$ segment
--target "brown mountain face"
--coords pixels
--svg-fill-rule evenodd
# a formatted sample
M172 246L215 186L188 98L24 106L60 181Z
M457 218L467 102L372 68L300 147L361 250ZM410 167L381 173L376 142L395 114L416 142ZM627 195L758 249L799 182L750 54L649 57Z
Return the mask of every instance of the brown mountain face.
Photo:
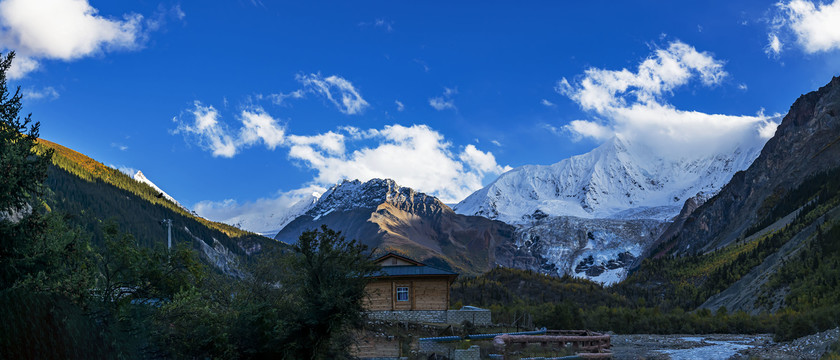
M775 135L766 144L758 158L747 170L736 173L728 184L715 196L692 212L682 221L675 222L659 240L660 249L670 249L667 253L685 254L710 251L726 245L741 237L749 227L763 219L778 200L808 177L840 166L840 77L835 77L825 86L816 91L803 95L795 101L777 129Z
M291 222L276 235L275 239L293 244L302 232L325 225L334 230L341 231L346 238L358 240L379 252L393 251L432 265L464 273L477 274L488 270L495 266L495 249L502 243L512 242L514 228L504 223L476 216L460 215L434 197L398 185L391 180L374 179L365 183L357 181L347 181L335 186L324 194L313 208Z

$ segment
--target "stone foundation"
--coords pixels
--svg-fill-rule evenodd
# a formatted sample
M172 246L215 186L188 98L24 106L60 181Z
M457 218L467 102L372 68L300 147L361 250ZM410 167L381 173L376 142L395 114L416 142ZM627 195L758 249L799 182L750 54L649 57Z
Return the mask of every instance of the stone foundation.
M474 310L448 310L446 323L451 324L460 324L465 321L469 321L475 325L491 325L492 323L490 310L484 309L478 309Z
M370 319L388 321L420 322L433 323L447 323L447 311L439 310L403 310L394 310L392 311L371 311L366 313Z
M373 311L367 312L368 317L374 320L426 323L461 324L465 321L469 321L476 325L491 325L492 323L490 311L485 309L478 309L476 310L404 310L382 311Z

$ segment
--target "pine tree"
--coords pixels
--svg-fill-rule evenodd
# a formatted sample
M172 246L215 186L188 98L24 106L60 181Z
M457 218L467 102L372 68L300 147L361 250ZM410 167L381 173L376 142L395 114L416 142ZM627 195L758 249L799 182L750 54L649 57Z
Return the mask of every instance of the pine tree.
M14 57L14 51L4 56L0 55L0 275L0 289L10 286L20 275L12 263L21 256L19 249L44 232L47 226L38 212L40 196L42 192L42 184L45 179L52 152L48 151L39 156L33 152L39 133L39 122L32 124L31 114L21 118L20 113L22 106L22 95L19 87L11 94L6 81L8 72Z

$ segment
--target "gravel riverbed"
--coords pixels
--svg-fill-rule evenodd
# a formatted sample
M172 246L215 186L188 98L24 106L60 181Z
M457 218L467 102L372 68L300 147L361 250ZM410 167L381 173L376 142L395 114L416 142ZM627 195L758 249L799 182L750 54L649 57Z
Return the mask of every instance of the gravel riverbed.
M616 360L625 359L669 359L673 360L694 359L722 360L727 359L749 359L753 358L768 359L819 359L829 346L840 338L840 328L838 328L791 341L779 343L774 342L770 334L749 335L729 334L694 335L647 335L643 334L625 335L612 335L612 351Z

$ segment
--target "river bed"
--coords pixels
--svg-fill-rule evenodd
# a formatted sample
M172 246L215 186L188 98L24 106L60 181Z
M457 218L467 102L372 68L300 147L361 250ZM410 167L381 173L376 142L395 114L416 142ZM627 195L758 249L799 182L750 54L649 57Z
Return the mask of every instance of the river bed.
M750 335L730 334L695 335L654 335L644 334L622 335L612 335L612 351L616 360L627 359L658 359L662 360L705 359L714 360L758 358L767 359L818 359L828 346L840 337L840 329L835 329L784 343L775 343L771 334Z

